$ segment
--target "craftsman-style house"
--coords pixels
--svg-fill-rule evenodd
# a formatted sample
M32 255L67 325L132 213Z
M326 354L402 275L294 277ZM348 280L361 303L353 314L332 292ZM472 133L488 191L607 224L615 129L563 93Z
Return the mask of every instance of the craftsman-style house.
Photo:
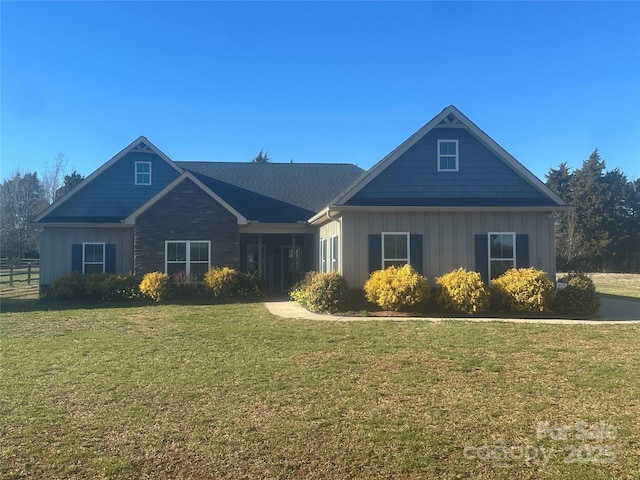
M555 279L554 221L552 214L570 207L456 108L449 106L366 172L351 164L188 162L171 160L143 136L138 138L32 221L41 229L40 264L41 292L57 277L72 272L132 272L138 276L151 271L183 272L196 279L213 266L228 266L261 276L270 292L287 290L309 270L340 271L352 287L361 287L373 270L408 263L431 279L459 267L478 270L488 282L511 266L535 266Z

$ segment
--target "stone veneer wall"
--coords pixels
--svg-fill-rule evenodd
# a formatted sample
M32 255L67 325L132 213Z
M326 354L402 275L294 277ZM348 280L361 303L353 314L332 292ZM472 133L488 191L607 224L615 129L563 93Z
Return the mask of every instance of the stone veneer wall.
M165 240L211 240L211 266L228 266L235 269L239 269L239 232L236 217L203 191L190 180L186 179L136 219L134 238L134 274L139 275L154 271L165 272Z

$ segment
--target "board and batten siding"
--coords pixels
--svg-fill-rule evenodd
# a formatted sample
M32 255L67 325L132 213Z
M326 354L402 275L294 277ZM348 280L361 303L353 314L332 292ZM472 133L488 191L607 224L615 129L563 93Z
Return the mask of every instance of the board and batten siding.
M116 273L124 274L133 271L133 228L127 227L120 228L82 227L45 227L41 233L40 244L40 283L41 287L50 285L55 278L72 272L72 245L88 242L99 242L107 244L115 244L116 265Z
M344 212L342 216L342 272L349 284L356 288L362 287L369 276L368 235L386 232L406 232L422 235L423 263L423 272L431 282L437 277L460 267L475 271L475 235L491 232L512 232L529 235L529 265L545 271L551 279L555 279L555 261L554 222L548 212L480 212L475 213L431 212L392 212L384 213Z

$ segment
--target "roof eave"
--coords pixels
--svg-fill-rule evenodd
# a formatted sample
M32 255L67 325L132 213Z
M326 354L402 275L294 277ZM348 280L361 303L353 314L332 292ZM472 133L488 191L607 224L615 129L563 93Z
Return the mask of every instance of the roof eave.
M333 220L332 215L338 215L348 212L401 213L405 213L409 212L414 213L442 212L463 213L500 212L546 212L551 213L575 210L575 207L569 206L459 206L380 206L330 205L309 219L308 222L313 225L318 225L324 223L328 220Z

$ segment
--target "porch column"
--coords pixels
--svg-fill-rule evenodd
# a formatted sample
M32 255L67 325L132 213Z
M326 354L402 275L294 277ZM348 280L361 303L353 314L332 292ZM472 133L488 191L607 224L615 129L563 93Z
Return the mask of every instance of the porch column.
M257 255L258 267L257 272L258 270L258 278L262 279L263 277L263 270L262 239L262 234L258 232L257 236L258 240L258 250Z

